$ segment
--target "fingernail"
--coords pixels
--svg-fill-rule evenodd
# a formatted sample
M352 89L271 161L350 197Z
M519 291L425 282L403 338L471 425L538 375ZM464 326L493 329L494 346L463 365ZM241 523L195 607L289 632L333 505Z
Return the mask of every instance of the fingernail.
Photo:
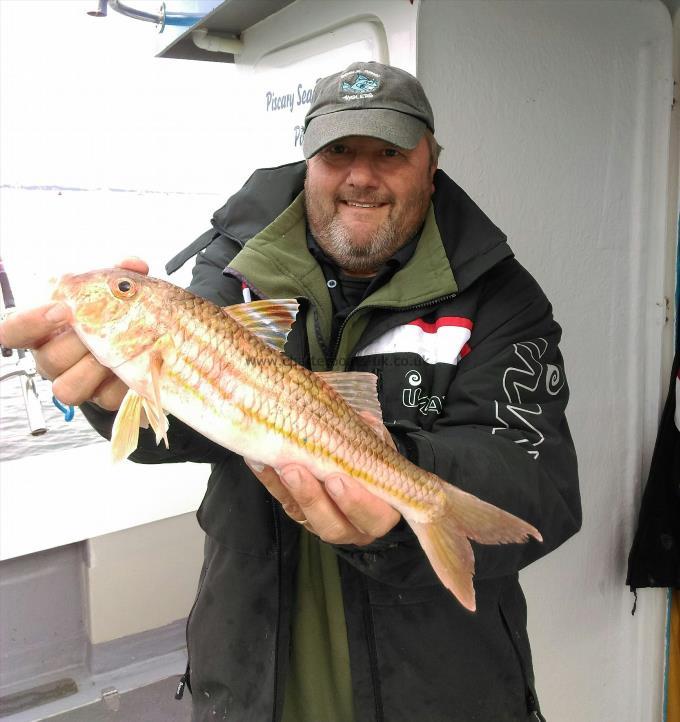
M336 497L342 495L344 491L344 485L341 479L337 478L331 478L325 484L326 488L331 495Z
M265 465L250 459L244 459L247 466L254 472L259 473L263 471L265 467Z
M61 322L67 320L69 315L69 308L62 303L56 303L47 310L45 314L45 319L50 322L55 323Z
M291 488L296 488L300 486L301 482L301 478L300 473L296 470L285 471L285 474L281 475L281 478L284 483Z

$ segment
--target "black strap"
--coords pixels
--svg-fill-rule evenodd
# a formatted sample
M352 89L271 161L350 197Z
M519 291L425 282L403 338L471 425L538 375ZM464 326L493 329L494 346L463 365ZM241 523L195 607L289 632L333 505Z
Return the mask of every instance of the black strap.
M2 294L4 308L6 309L15 308L15 303L9 280L8 276L1 258L0 261L0 286Z
M201 251L211 244L220 233L214 229L210 229L205 232L166 263L165 268L167 274L172 274L184 265L187 261L195 256Z

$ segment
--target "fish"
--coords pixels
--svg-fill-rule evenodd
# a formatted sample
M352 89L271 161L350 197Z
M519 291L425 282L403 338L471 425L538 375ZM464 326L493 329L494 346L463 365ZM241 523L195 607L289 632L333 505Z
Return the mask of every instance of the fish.
M438 578L468 611L475 611L474 554L469 539L482 544L524 543L532 538L543 541L537 529L517 517L462 490L412 463L378 435L362 413L382 419L374 374L361 372L312 372L284 354L284 344L298 312L297 299L266 299L222 307L168 282L119 268L62 276L52 296L70 309L70 324L94 357L122 380L129 388L117 413L111 439L113 458L120 460L130 455L138 445L140 427L148 422L157 438L168 446L169 415L174 416L214 442L250 460L279 469L292 462L302 465L322 482L339 473L347 475L396 509L410 525Z

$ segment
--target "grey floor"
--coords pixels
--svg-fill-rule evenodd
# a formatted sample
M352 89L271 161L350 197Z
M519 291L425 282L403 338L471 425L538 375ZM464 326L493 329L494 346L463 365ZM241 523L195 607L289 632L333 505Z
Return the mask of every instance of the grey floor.
M173 699L179 676L174 676L146 686L100 701L71 711L47 718L51 722L190 722L191 697L187 690L183 699L179 701Z

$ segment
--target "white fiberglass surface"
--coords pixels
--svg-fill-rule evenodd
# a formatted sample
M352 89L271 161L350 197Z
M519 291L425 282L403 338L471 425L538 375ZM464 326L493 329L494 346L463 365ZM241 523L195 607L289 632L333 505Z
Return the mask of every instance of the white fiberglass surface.
M668 332L664 309L664 275L669 243L666 221L671 96L671 21L667 10L660 2L550 2L515 0L483 2L422 0L418 28L418 73L434 106L439 142L445 147L440 164L507 234L512 249L545 289L564 332L562 347L572 395L568 415L579 456L584 514L583 531L559 550L524 572L539 695L546 717L553 722L605 719L626 722L660 719L662 673L663 593L644 592L636 617L630 617L633 599L625 585L626 562L636 519L640 490L654 443L662 382L662 344Z

